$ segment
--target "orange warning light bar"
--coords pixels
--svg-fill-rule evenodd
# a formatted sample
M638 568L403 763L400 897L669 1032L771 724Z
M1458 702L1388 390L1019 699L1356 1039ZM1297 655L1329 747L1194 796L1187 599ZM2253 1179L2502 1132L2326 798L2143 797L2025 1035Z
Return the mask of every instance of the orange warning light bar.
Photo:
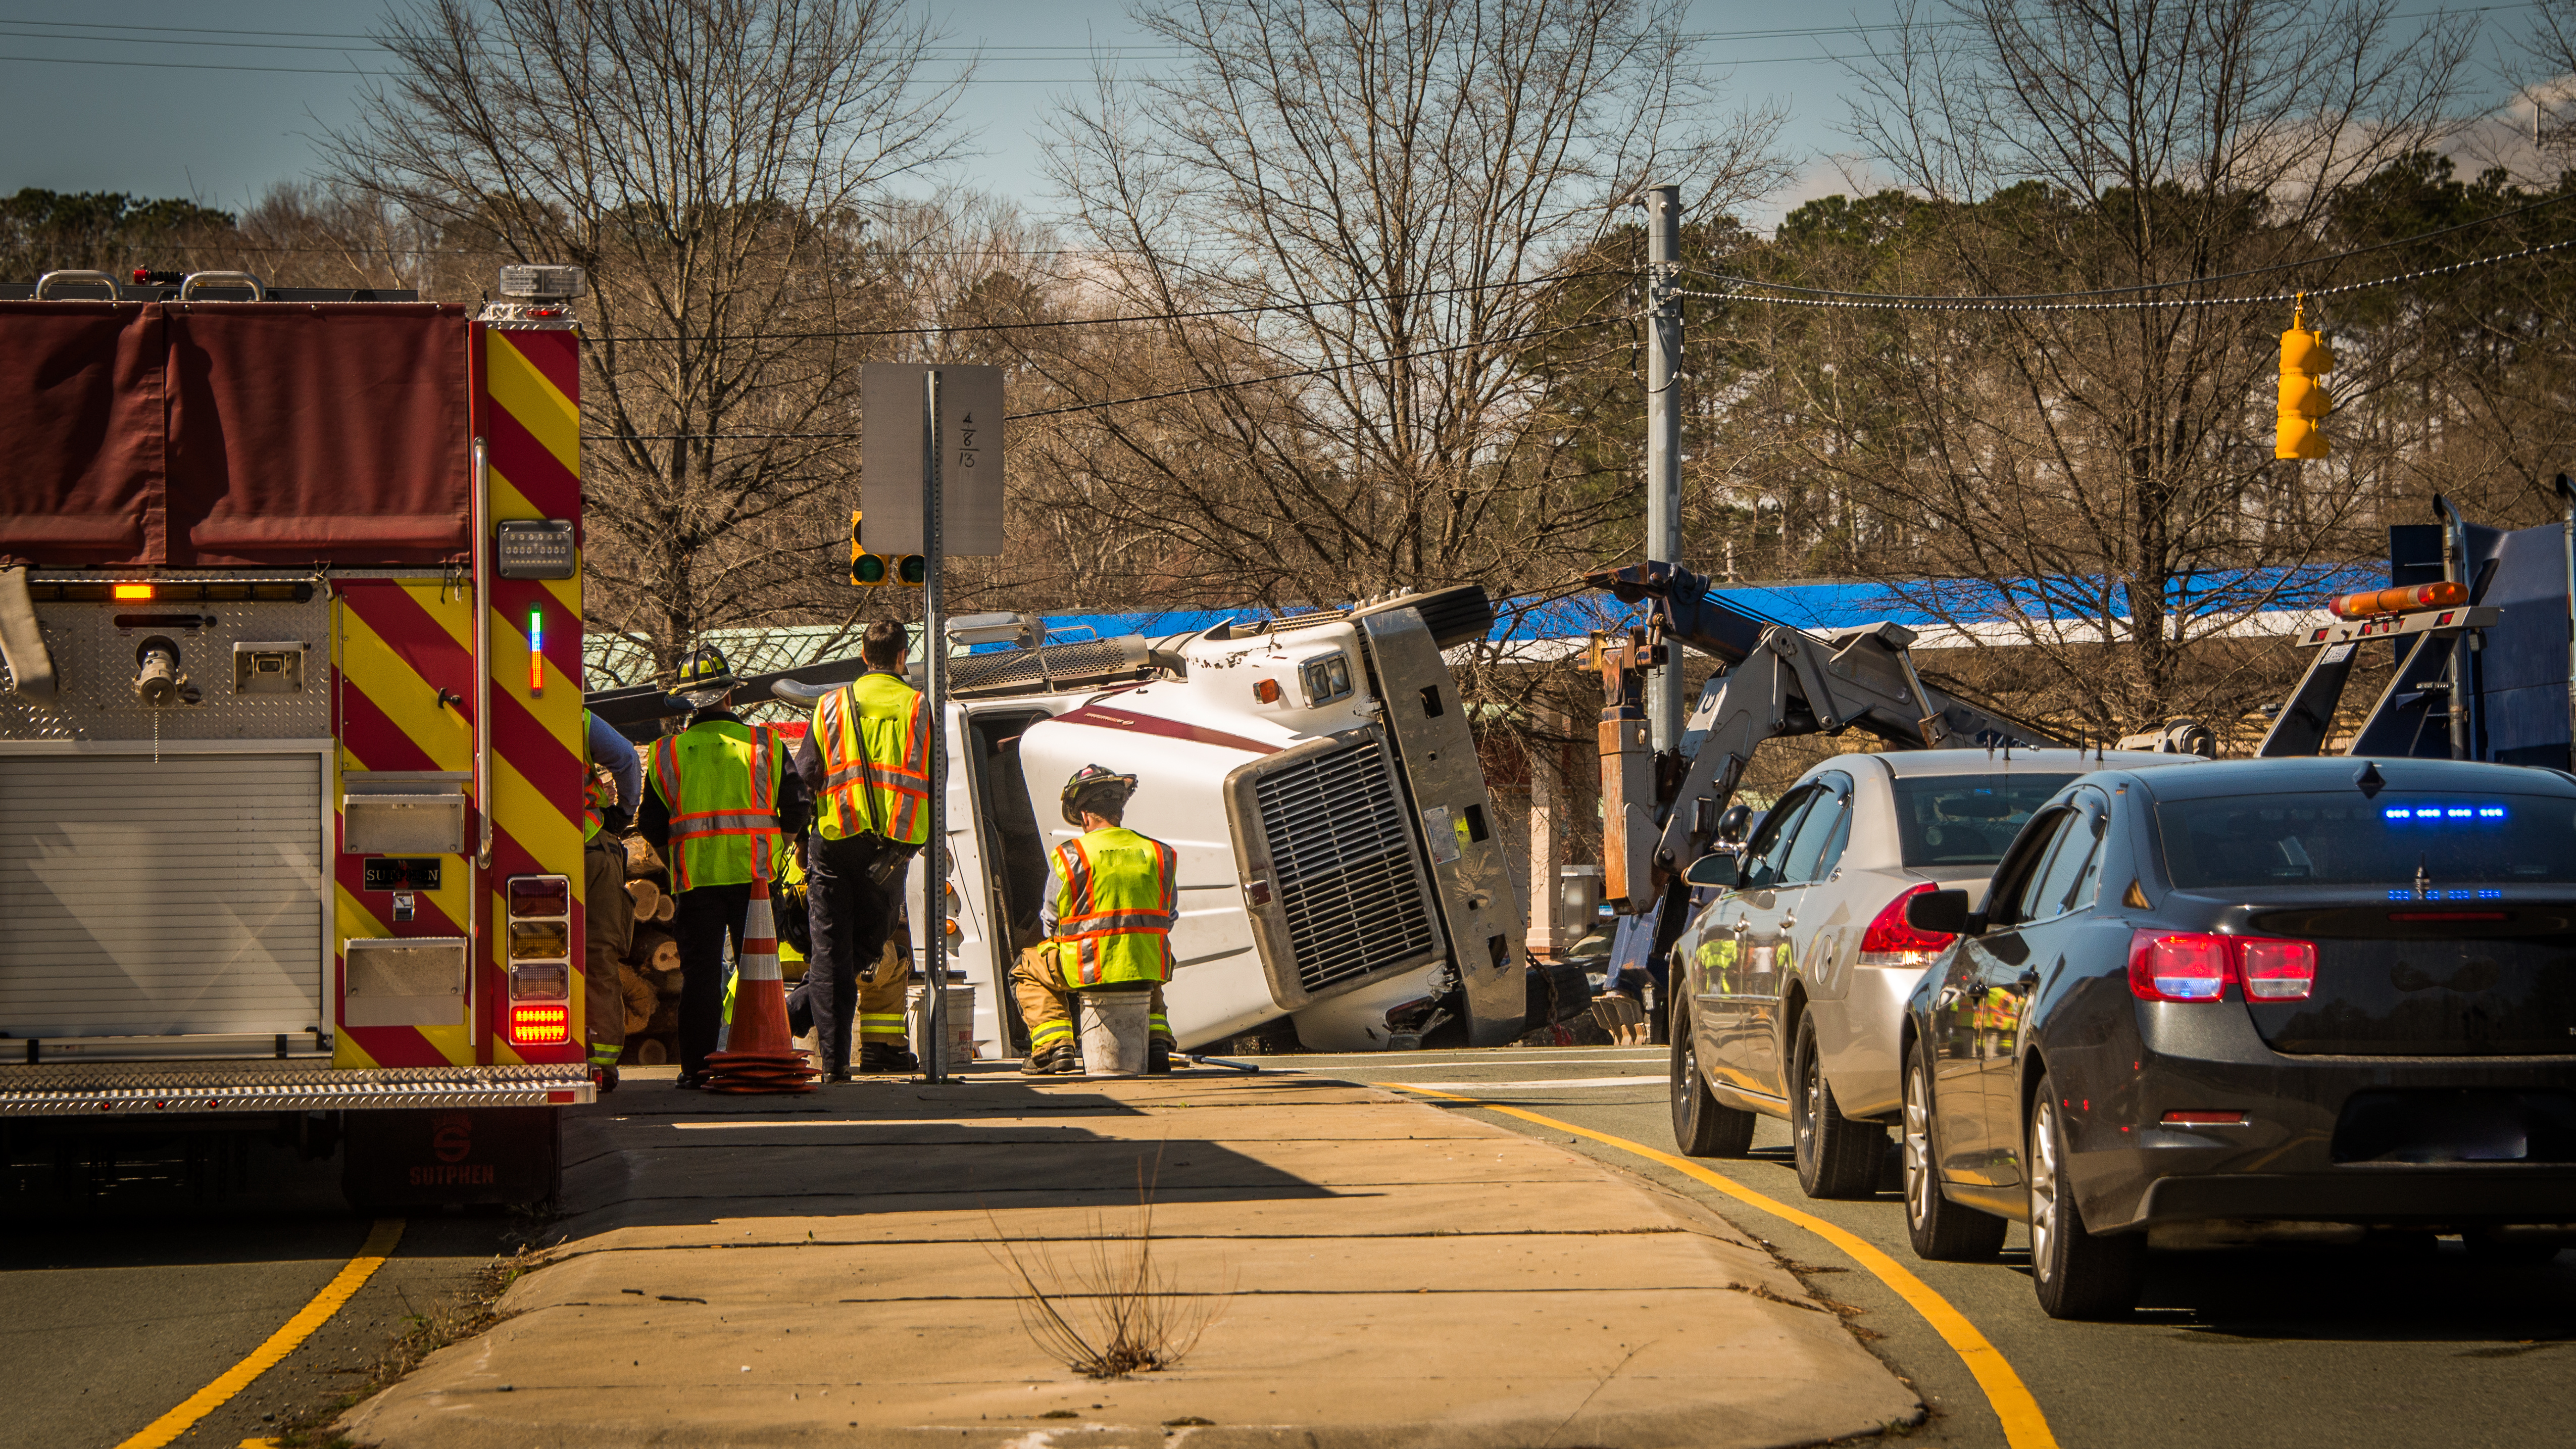
M116 601L151 601L155 596L155 587L148 583L116 583L111 586L111 598Z
M2452 580L2432 584L2401 586L2353 593L2336 598L2329 605L2330 612L2337 618L2353 619L2383 614L2405 613L2423 609L2456 607L2468 602L2468 592L2463 584Z

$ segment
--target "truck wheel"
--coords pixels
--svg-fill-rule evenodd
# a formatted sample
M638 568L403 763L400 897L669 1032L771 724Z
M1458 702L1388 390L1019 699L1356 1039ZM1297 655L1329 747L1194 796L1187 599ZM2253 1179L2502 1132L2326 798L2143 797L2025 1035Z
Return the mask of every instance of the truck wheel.
M2042 1076L2028 1123L2026 1171L2030 1197L2033 1280L2042 1309L2054 1319L2102 1319L2126 1315L2135 1305L2143 1280L2145 1235L2095 1236L2084 1228L2065 1167L2071 1156L2050 1079Z
M1819 1199L1847 1199L1874 1196L1887 1141L1886 1130L1877 1124L1848 1118L1841 1113L1823 1069L1812 1013L1802 1013L1796 1037L1790 1109L1794 1157L1801 1186L1807 1196Z
M2005 1219L1947 1200L1938 1184L1938 1126L1929 1085L1932 1078L1926 1052L1918 1042L1909 1058L1904 1086L1902 1140L1903 1185L1909 1241L1918 1257L1932 1261L1972 1262L1991 1261L1999 1250L2009 1227Z
M1753 1113L1721 1105L1715 1100L1698 1071L1693 1034L1686 1010L1676 1001L1671 1017L1670 1089L1675 1138L1681 1152L1688 1156L1742 1158L1750 1152L1756 1118Z

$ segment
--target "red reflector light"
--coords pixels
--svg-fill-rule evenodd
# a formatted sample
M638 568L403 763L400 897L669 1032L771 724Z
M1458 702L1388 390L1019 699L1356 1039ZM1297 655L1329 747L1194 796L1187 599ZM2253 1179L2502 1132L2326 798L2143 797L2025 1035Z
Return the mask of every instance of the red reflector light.
M148 583L118 583L111 586L111 598L117 601L151 601L155 596L155 587Z
M2314 988L2317 958L2315 944L2305 941L2143 930L2133 933L2128 972L2133 995L2142 1000L2188 1002L2221 1000L2229 984L2243 984L2246 998L2253 1001L2305 1000Z
M512 1005L509 1014L509 1040L517 1046L561 1044L569 1040L569 1007L561 1004Z
M509 914L514 917L554 917L569 915L569 878L557 876L512 877L507 886Z
M1955 937L1947 933L1924 932L1913 927L1905 920L1905 905L1913 898L1938 888L1929 881L1911 888L1890 901L1869 923L1859 945L1861 965L1917 965L1913 957L1927 957L1946 948Z
M2161 1119L2162 1123L2169 1125L2206 1126L2217 1125L2244 1125L2248 1115L2241 1111L2221 1110L2177 1110L2166 1112Z

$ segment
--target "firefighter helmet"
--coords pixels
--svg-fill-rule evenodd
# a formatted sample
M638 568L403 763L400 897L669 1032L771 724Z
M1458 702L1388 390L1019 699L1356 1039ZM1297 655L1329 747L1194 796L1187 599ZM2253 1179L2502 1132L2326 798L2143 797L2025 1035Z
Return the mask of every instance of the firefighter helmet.
M679 668L676 690L698 708L708 708L721 703L739 683L724 655L712 645L700 645L684 660Z
M1120 815L1137 787L1138 777L1131 774L1117 774L1100 765L1090 764L1075 772L1066 782L1061 795L1062 814L1068 824L1080 826L1085 808L1104 816Z

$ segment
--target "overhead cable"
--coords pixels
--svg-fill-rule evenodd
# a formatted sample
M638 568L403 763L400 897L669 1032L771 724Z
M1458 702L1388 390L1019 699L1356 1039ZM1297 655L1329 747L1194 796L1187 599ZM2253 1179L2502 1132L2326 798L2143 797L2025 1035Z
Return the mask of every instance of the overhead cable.
M1301 312L1542 285L1550 282L1615 273L1625 275L1624 269L1594 268L1519 279L1407 292L1178 312L1021 322L979 323L900 328L823 330L799 332L742 333L715 340L704 334L688 336L649 334L585 334L586 341L653 343L725 341L730 342L942 336L956 333L1009 331L1221 318L1283 312Z
M2576 190L2459 224L2320 256L2213 275L2079 291L2018 294L1900 294L1857 292L1799 286L1694 269L1683 269L1686 275L1707 277L1737 288L1754 288L1851 305L1887 309L1922 303L1929 310L2011 310L2007 304L2074 303L2087 299L2174 290L2331 265L2345 260L2412 245L2506 221L2576 200ZM2456 270L2460 266L2482 265L2555 249L2561 243L2371 282L2328 289L2304 288L2306 295L2316 296ZM2281 300L2276 295L2112 305L2159 306L2200 306ZM1739 292L1720 293L1684 291L1680 295L1797 304L1793 298L1744 296ZM2058 310L2086 310L2081 307L2062 307Z
M1595 319L1538 330L1391 355L1356 360L1127 397L1007 414L1004 421L1019 421L1107 409L1330 374L1470 350L1502 347L1599 325ZM840 432L607 434L587 435L586 441L782 440L847 440L861 436L853 430Z

